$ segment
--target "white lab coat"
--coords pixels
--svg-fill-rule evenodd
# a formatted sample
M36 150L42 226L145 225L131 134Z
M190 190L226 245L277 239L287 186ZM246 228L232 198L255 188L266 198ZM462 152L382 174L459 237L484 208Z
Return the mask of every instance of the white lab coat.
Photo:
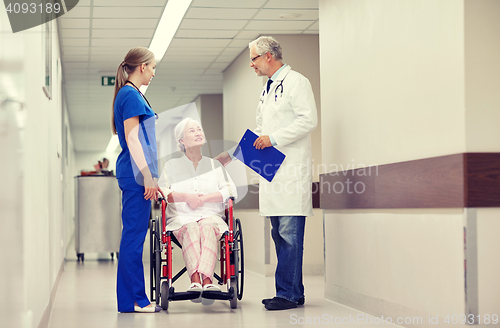
M259 102L256 114L257 128L254 132L259 135L272 135L276 143L276 148L285 154L286 158L271 183L260 177L259 201L260 215L265 216L312 216L312 167L311 162L312 154L311 133L317 125L317 110L311 85L308 79L299 73L292 70L290 66L286 66L279 74L277 79L271 84L268 95L265 84Z

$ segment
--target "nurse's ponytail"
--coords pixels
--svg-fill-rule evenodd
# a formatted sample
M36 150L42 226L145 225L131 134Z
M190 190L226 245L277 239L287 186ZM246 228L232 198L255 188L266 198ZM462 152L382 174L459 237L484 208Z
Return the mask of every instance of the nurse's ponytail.
M116 75L115 84L115 89L113 101L113 105L111 111L111 128L113 134L117 134L115 122L114 117L114 105L116 97L120 89L125 85L128 78L129 74L133 73L137 67L144 63L147 64L151 63L155 59L154 55L151 51L146 48L142 47L133 47L127 54L123 60L118 67Z

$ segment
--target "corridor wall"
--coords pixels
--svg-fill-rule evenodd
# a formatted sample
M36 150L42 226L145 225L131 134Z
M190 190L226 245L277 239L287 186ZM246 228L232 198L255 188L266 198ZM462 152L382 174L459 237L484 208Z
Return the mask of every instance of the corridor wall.
M497 124L500 118L499 81L499 27L500 7L498 2L485 0L473 1L404 1L384 0L376 1L320 0L320 40L323 161L330 173L368 166L376 167L387 164L467 152L499 152L500 148ZM325 211L325 297L378 316L423 318L422 322L410 322L403 326L430 326L429 317L438 315L441 321L447 316L500 311L499 283L492 277L500 272L500 245L488 231L498 231L500 212L499 208L471 209L464 207L434 208L379 208L329 209ZM464 229L468 227L471 212L477 220L477 255L478 281L475 301L469 285L466 290L464 276ZM398 183L403 184L410 190L418 181L403 175ZM371 178L380 180L375 169ZM322 196L321 208L329 207L323 200ZM390 189L374 191L379 195Z
M47 327L51 306L63 267L64 256L68 241L66 224L73 216L73 188L71 175L74 155L68 116L62 93L62 73L58 32L56 20L49 22L50 30L44 25L13 34L5 11L0 11L0 45L0 74L2 78L0 98L14 104L15 122L19 136L18 143L12 142L7 144L3 151L9 151L9 157L0 158L1 163L10 162L17 164L11 171L10 183L3 186L16 208L8 217L2 217L2 222L10 222L2 228L2 234L10 237L1 239L2 259L1 280L10 287L2 290L0 308L3 327ZM48 94L43 91L47 76L52 77ZM13 254L7 260L3 262L5 254ZM6 200L2 192L2 203Z

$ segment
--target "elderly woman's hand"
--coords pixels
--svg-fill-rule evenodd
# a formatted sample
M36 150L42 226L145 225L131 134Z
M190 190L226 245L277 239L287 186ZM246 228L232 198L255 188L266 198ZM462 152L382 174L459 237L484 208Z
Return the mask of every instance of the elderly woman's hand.
M204 200L200 197L204 195L202 194L185 194L185 201L189 206L190 208L195 209L204 205Z

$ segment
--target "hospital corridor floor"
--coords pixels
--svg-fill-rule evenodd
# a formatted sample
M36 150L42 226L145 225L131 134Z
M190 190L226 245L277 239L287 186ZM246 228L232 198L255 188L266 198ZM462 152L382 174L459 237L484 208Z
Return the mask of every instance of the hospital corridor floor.
M254 327L325 326L366 328L373 327L399 327L396 325L375 323L374 318L364 313L331 301L324 298L324 276L305 276L306 302L304 306L284 311L267 311L261 303L261 299L274 296L274 278L260 275L247 270L245 276L243 298L239 301L237 309L231 309L228 301L217 301L209 306L186 301L171 302L168 310L157 313L117 313L115 290L117 261L105 260L86 260L83 264L73 260L65 262L54 302L48 328L126 328L139 327L143 328L166 327ZM186 274L173 284L177 291L185 290L189 284ZM146 291L149 298L149 263L145 262ZM354 318L359 321L354 323Z

